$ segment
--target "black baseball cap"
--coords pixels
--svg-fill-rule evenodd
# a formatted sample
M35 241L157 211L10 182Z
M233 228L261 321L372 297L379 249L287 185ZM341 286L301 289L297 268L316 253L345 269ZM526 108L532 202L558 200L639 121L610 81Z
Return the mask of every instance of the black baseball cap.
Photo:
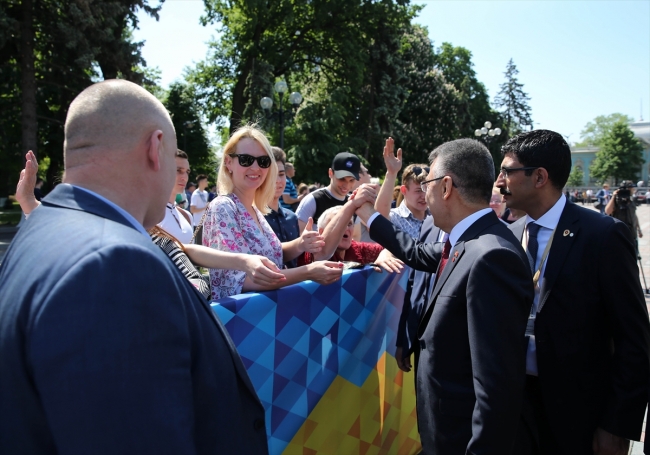
M343 152L336 155L333 160L332 165L332 169L336 178L354 177L357 180L359 180L360 162L359 158L355 155L347 152Z

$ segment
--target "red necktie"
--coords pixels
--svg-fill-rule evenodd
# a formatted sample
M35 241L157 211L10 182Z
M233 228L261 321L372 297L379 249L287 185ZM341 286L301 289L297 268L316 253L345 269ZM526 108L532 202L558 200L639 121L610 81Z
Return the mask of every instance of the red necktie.
M436 279L441 276L448 260L451 248L451 244L448 238L444 245L440 262L438 270L436 277L438 277Z

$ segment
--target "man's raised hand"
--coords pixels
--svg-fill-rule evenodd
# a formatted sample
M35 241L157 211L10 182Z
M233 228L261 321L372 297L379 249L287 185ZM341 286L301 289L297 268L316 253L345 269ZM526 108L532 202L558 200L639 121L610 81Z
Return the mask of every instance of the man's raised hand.
M397 151L397 155L394 154L394 141L392 137L389 137L386 141L385 146L383 150L383 156L386 167L389 174L396 175L402 167L402 150L400 147Z

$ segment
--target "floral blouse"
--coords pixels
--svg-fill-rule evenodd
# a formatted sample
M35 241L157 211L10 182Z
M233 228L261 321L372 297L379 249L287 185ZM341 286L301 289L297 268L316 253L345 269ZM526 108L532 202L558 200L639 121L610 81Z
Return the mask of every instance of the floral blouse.
M233 194L217 196L209 205L203 227L203 245L222 251L260 255L268 258L282 269L282 245L260 211L254 207L262 232L237 196ZM213 299L217 299L241 293L246 274L242 271L223 269L210 269L211 294Z

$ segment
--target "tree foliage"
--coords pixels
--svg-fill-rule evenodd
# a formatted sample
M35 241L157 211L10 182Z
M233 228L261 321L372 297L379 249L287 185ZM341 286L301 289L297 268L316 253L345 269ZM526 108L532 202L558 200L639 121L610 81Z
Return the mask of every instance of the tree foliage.
M578 187L584 185L584 173L582 169L578 166L574 166L571 172L567 181L567 186L574 187Z
M619 113L612 113L614 114L597 116L593 121L587 123L581 133L581 142L574 144L578 147L583 147L592 146L597 147L601 146L603 138L609 134L616 123L621 121L627 124L635 121L632 117Z
M511 58L508 63L504 74L506 79L504 83L500 85L500 90L495 99L494 104L500 112L503 120L504 139L507 139L533 127L533 121L531 115L531 109L528 103L531 99L523 90L523 84L519 83L517 76L519 72Z
M191 72L189 80L194 84L207 117L233 127L242 121L256 121L267 130L272 142L278 143L279 133L277 121L267 119L259 106L260 99L265 95L274 99L274 111L278 110L279 96L273 91L273 82L283 78L289 86L289 91L299 91L305 98L294 119L285 129L285 143L289 157L297 164L297 179L326 182L328 168L334 155L342 151L357 153L375 175L380 173L384 163L381 154L387 136L395 137L398 145L406 150L406 162L421 162L435 146L460 134L458 111L461 100L458 90L447 81L441 69L435 67L435 54L425 28L410 23L420 8L407 5L408 1L319 1L301 0L290 2L230 2L210 0L205 21L221 24L219 41L212 42L209 58Z
M613 178L616 184L621 180L625 179L636 180L643 163L643 147L629 127L626 121L620 120L612 125L610 129L601 136L600 141L600 150L596 153L596 157L590 167L591 174L598 182L603 182L609 178Z
M38 152L39 158L50 157L50 166L47 173L48 185L57 179L62 169L63 127L68 106L75 96L94 81L104 78L121 77L141 83L144 77L137 67L144 64L140 54L141 43L133 42L129 30L137 25L136 11L140 7L155 17L160 7L150 7L146 0L3 0L0 5L0 85L3 95L0 99L0 162L0 194L14 190L25 152L30 148Z
M207 174L212 182L216 182L216 172L217 164L216 159L210 148L205 128L202 123L202 118L191 86L181 82L175 82L170 85L166 98L162 102L170 113L176 132L178 147L185 151L188 155L193 178L199 174Z

